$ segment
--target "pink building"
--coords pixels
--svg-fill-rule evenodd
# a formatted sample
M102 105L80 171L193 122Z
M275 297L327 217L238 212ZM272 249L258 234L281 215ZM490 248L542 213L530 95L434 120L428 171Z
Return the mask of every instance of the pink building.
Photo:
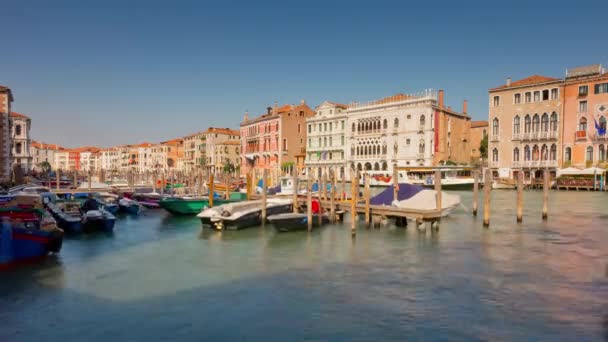
M241 174L245 174L254 168L277 168L280 164L280 146L279 142L280 136L280 117L278 113L273 113L271 107L267 107L267 113L251 120L248 117L248 113L246 113L240 128L242 157L241 162Z

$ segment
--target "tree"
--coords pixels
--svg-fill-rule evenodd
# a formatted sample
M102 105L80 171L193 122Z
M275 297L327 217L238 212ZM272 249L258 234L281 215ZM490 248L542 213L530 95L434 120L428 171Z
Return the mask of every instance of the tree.
M37 165L42 171L42 173L46 174L50 172L51 172L51 164L47 161L42 161Z
M486 134L481 141L479 148L480 153L482 158L487 158L488 156L488 137Z
M224 165L223 167L223 171L226 173L233 173L235 171L235 167L230 160L227 160Z

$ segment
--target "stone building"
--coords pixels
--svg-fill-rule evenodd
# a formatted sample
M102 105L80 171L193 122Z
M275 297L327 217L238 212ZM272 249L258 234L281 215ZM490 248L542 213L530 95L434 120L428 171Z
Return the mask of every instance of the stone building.
M600 64L568 69L564 83L564 104L563 135L562 139L563 145L563 167L571 166L581 168L596 166L606 167L608 140L606 129L608 117L608 74Z
M5 86L0 86L0 182L7 182L11 181L12 167L12 141L11 137L10 116L12 103L14 99L11 89Z
M241 156L240 151L241 145L240 141L236 140L228 140L215 144L214 158L213 158L215 162L214 166L217 173L225 173L225 167L230 166L236 171L240 166L241 160Z
M529 77L513 82L508 78L505 84L489 90L489 135L488 153L489 165L493 171L495 177L510 178L516 178L518 173L523 171L526 180L542 177L542 170L547 169L554 173L559 164L561 140L560 129L563 116L563 85L561 79L535 75Z
M31 152L30 154L31 139L30 135L31 123L31 119L27 116L23 114L15 112L11 112L10 115L11 122L12 158L12 165L19 164L24 172L29 172L33 167Z
M305 166L312 169L317 170L318 175L323 174L329 174L329 168L333 168L338 179L348 172L345 172L347 163L346 156L346 146L347 132L346 125L347 117L346 113L347 105L326 101L316 108L316 114L306 120L307 124L307 137Z
M38 166L43 162L48 162L52 170L56 169L55 163L55 159L54 155L56 151L64 150L63 148L57 145L43 143L32 140L30 146L30 154L32 157L32 164L34 169L41 172L41 168Z
M415 95L399 94L367 103L355 103L348 106L347 113L347 157L351 168L362 171L378 171L392 175L394 164L400 167L415 166L430 166L442 164L448 161L460 163L469 163L470 159L470 118L466 112L466 102L462 114L444 105L444 92L427 90Z

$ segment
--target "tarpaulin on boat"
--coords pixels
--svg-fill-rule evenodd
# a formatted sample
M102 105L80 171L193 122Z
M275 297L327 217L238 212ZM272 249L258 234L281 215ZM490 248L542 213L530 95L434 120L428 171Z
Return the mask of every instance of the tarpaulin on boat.
M415 195L424 189L422 186L409 184L405 183L400 183L397 195L397 199L400 201L403 200L408 199ZM393 201L393 186L391 185L383 191L377 195L370 199L370 205L391 205Z

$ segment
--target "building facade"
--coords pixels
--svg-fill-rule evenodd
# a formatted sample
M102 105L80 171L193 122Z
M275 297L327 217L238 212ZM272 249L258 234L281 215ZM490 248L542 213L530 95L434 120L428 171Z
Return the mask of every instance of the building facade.
M329 167L335 170L337 179L343 176L345 173L347 163L346 154L347 131L346 126L347 117L346 113L347 105L325 101L316 108L316 114L306 120L307 126L307 136L305 166L316 171L318 175L323 174L329 175Z
M11 120L12 160L12 165L19 164L25 173L32 169L33 165L32 157L30 152L31 140L30 135L31 123L31 119L27 116L23 114L15 112L11 112L10 115Z
M12 157L11 153L12 147L10 121L10 116L13 100L13 95L11 89L5 86L0 86L0 182L10 182L12 173Z
M30 153L32 157L32 163L34 170L41 171L40 165L44 162L47 162L53 170L56 168L55 163L55 159L54 155L56 151L62 150L63 148L57 145L47 144L31 140Z
M571 167L583 168L595 166L606 167L608 140L606 129L608 117L608 74L600 64L570 69L567 72L564 82L564 104L563 147L562 151L563 167Z
M560 155L561 137L560 130L563 114L563 89L562 80L538 75L535 75L513 82L509 78L504 85L489 90L489 133L488 154L489 164L495 177L508 178L516 178L519 172L523 172L526 180L541 177L542 171L547 169L554 173L560 164Z
M266 113L254 119L249 119L247 112L240 126L242 158L241 165L241 175L254 168L263 168L274 169L287 166L296 162L298 157L305 153L306 147L306 119L314 116L314 111L302 100L299 105L284 105L279 108L275 101L274 107L268 107Z
M399 167L418 166L431 166L445 163L449 160L459 163L468 163L470 159L470 117L465 113L460 113L444 106L444 92L427 90L416 95L399 94L367 103L349 105L347 112L347 123L348 137L346 153L351 168L361 171L380 171L387 174L392 174L394 165Z
M215 163L214 165L216 172L224 173L229 170L229 171L234 172L240 167L241 159L241 155L240 150L241 146L240 141L236 140L229 140L215 144L214 158Z
M488 121L471 121L470 135L471 139L470 141L471 153L471 164L481 164L481 153L480 149L481 143L484 138L488 136Z

